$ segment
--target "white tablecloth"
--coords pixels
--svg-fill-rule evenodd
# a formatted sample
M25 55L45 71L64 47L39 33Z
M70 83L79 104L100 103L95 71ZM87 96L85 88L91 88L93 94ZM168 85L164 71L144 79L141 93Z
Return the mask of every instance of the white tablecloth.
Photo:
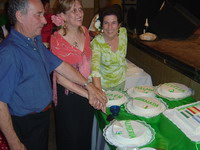
M127 60L128 68L126 77L125 86L124 90L126 90L132 87L140 85L152 85L152 80L150 75L148 74L142 69L138 67L134 64ZM94 117L92 133L92 150L109 150L109 148L106 143L101 131L99 128L96 118Z
M152 85L152 80L150 75L145 72L145 71L134 64L127 60L128 67L127 71L125 85L125 89L123 90L126 90L135 86L142 85Z

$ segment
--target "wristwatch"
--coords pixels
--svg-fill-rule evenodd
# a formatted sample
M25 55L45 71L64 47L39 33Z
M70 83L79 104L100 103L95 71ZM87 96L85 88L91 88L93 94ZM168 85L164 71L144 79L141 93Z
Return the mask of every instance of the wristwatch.
M93 82L90 80L86 80L88 81L84 83L83 86L85 88L91 83Z

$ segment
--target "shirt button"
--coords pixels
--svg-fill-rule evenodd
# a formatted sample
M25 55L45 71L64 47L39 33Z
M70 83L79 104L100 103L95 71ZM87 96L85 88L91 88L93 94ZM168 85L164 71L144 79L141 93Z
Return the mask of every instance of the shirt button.
M29 40L30 40L30 38L26 38Z
M37 50L35 47L33 50Z

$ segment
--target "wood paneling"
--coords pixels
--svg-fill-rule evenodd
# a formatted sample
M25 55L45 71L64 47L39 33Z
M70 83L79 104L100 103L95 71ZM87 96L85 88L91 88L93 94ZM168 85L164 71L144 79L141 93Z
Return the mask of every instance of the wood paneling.
M154 86L168 82L175 82L184 84L191 88L195 91L194 98L199 99L200 99L200 84L189 78L183 74L180 73L172 68L169 67L165 64L159 61L153 57L146 53L133 46L133 45L129 43L128 45L128 49L127 58L135 64L142 68L148 73L151 75L153 83Z
M87 27L88 28L92 19L94 16L94 8L84 8L84 16L83 25Z

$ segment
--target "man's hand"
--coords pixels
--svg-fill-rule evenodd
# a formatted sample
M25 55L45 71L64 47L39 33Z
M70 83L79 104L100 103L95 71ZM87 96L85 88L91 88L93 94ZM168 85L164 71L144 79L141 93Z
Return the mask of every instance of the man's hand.
M99 110L101 109L105 114L106 108L107 98L105 93L101 90L100 90L97 88L91 83L87 86L88 94L89 96L88 97L90 105Z
M9 112L7 104L1 101L0 102L0 120L4 120L2 121L0 121L0 128L1 130L4 134L7 140L10 150L26 150L25 146L21 142L16 134L16 132L14 130L11 117Z

